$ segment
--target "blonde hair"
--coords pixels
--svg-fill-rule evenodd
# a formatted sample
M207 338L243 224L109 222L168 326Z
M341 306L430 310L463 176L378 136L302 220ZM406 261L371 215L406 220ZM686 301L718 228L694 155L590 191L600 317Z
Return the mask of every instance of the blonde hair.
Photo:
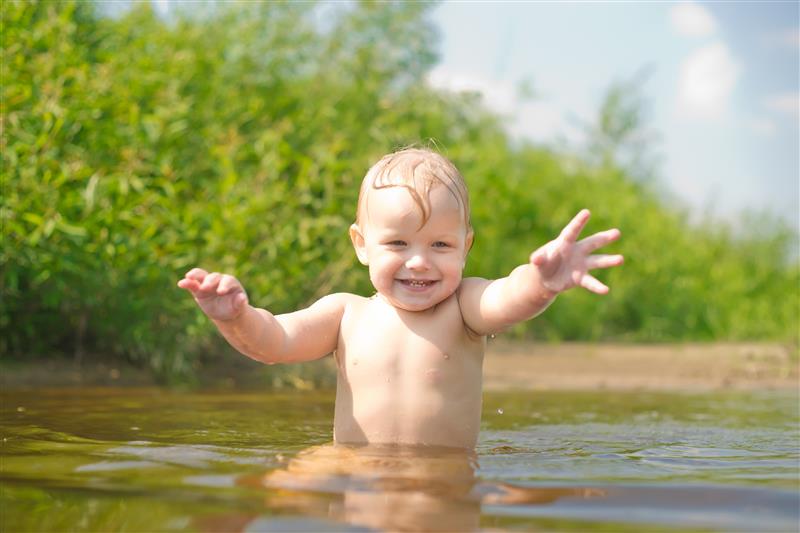
M422 213L422 227L431 216L429 192L438 185L445 186L462 206L466 228L470 228L470 212L468 192L465 181L453 163L439 153L424 148L407 148L384 156L369 169L362 182L359 194L356 217L356 224L360 224L367 207L368 191L372 189L379 189L391 187L405 187Z

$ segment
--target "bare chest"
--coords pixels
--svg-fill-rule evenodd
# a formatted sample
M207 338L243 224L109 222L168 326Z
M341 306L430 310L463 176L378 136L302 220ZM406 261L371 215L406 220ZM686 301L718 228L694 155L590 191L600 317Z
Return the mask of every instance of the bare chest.
M364 307L343 322L338 354L340 370L351 385L391 383L406 385L409 390L433 388L457 388L466 381L474 385L474 378L480 376L483 352L483 341L467 335L457 306L454 301L435 312L424 314L399 313L375 302L368 302Z
M465 447L474 446L478 433L480 418L483 339L469 336L465 330L457 302L454 298L441 304L434 312L416 313L401 312L381 302L368 300L343 317L337 353L338 375L335 425L334 432L337 442L407 443Z

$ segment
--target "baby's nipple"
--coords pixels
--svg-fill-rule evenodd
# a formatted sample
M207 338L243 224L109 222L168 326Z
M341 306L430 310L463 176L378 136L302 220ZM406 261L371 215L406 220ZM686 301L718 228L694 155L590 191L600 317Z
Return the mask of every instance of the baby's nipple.
M425 378L427 382L431 383L436 384L440 382L442 378L440 370L434 368L430 368L425 373Z

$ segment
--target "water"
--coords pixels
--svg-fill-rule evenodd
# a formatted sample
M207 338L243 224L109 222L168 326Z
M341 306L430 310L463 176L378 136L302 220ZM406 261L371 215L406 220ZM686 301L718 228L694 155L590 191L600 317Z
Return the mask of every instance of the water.
M243 531L400 530L697 531L718 530L796 531L800 520L798 397L793 391L690 394L597 392L486 393L481 439L475 455L435 449L331 448L332 392L260 393L182 393L153 389L61 389L7 391L1 395L2 453L0 468L0 531Z

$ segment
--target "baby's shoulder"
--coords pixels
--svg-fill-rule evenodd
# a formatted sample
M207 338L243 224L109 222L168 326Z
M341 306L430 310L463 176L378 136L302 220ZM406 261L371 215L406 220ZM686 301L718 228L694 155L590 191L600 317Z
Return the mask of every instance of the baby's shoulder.
M465 293L474 292L481 292L493 281L491 280L479 277L468 277L462 279L456 292L458 296L459 296Z
M361 306L368 302L368 299L358 295L343 292L341 293L335 293L322 297L313 304L313 307L333 309L344 311L355 306Z
M459 306L463 310L465 307L469 315L469 309L479 304L481 296L490 284L492 280L476 277L463 278L455 293L456 298Z

